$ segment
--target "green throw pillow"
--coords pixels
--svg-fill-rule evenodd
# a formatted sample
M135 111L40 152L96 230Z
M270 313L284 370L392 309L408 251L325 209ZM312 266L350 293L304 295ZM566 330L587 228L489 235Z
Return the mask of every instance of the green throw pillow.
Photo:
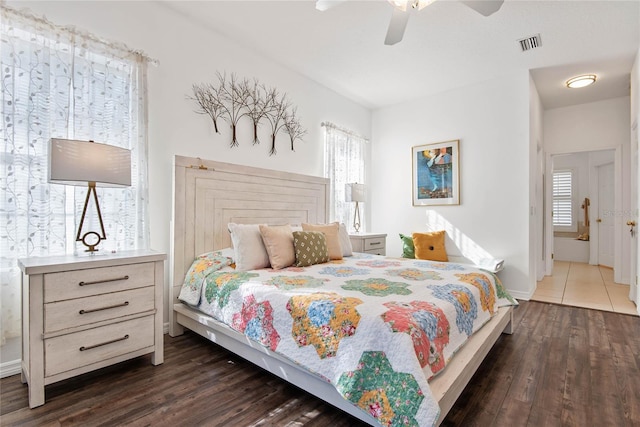
M315 231L294 231L293 235L295 255L295 265L298 267L302 267L329 262L329 255L326 238L323 232Z
M412 236L408 236L401 234L399 234L401 241L402 239L403 246L403 250L402 257L406 258L415 259L415 250Z

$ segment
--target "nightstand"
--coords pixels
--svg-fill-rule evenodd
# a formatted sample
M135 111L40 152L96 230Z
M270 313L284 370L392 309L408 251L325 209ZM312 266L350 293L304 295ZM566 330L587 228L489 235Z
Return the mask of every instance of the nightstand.
M22 286L22 381L29 384L29 406L33 408L45 404L45 386L65 379L152 352L151 362L155 365L163 363L163 320L164 254L149 250L137 250L95 255L38 257L19 259L18 263L23 273Z
M366 253L380 255L386 255L386 234L372 233L354 233L349 235L353 251L356 252Z

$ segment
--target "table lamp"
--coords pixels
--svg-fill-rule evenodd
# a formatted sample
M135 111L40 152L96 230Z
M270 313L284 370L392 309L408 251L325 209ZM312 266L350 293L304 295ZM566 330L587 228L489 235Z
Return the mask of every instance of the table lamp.
M360 228L360 221L359 202L366 202L366 198L365 185L356 183L348 183L345 187L345 198L347 202L355 202L355 210L354 215L353 226L356 232L359 232Z
M86 141L52 138L50 141L48 182L58 184L80 186L88 185L88 189L81 218L76 237L76 241L81 241L87 248L85 252L93 253L97 251L96 247L101 241L106 239L106 235L95 186L106 187L126 187L131 185L131 150L91 141ZM100 233L93 231L82 232L89 201L93 195L100 226Z

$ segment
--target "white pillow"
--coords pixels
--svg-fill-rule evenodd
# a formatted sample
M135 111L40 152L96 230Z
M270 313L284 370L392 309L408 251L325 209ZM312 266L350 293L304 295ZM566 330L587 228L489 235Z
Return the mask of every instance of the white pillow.
M236 265L236 270L244 271L249 270L270 267L269 257L261 236L258 224L241 224L229 223L228 228L230 232L235 254L234 258Z
M352 245L349 236L348 232L344 223L340 223L339 230L339 234L338 232L340 244L343 252L343 256L352 256L353 254Z

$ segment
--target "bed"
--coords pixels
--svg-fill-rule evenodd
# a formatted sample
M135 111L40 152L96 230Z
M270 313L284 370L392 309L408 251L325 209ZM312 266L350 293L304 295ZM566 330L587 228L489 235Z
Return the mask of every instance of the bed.
M218 260L224 260L226 253L212 252L232 247L229 224L282 224L325 223L328 217L329 181L322 178L180 156L176 156L174 164L174 192L171 276L173 281L170 287L170 336L180 335L185 327L191 330L371 425L394 423L374 411L364 410L342 395L353 395L345 387L349 377L357 377L358 371L344 371L337 382L322 365L307 367L290 355L286 355L275 345L251 339L237 327L231 327L192 305L178 299L193 262L200 254L208 254ZM414 414L418 418L416 425L439 425L501 333L511 333L513 322L513 306L506 305L492 309L486 320L477 321L483 326L455 351L455 358L448 355L446 368L439 367L435 376L433 358L426 357L430 362L417 362L424 373L423 383L432 376L427 387L438 407L435 417L432 410L427 419L424 413L428 404L420 405ZM386 267L414 271L413 264L407 269L406 261L355 253L354 256L326 265L350 269ZM324 286L344 287L345 278L339 280L335 274L333 280L326 280ZM370 346L367 356L384 355L388 347L377 349ZM468 267L451 264L450 268L464 269L463 274L477 274ZM307 354L321 353L319 346L305 346ZM323 358L335 356L335 349L323 348ZM230 268L221 261L220 274ZM273 270L251 274L274 274ZM321 269L326 267L316 265L307 268ZM364 359L359 359L358 366L362 365ZM363 292L353 288L350 292ZM342 339L340 346L349 340ZM366 400L363 394L358 397Z

